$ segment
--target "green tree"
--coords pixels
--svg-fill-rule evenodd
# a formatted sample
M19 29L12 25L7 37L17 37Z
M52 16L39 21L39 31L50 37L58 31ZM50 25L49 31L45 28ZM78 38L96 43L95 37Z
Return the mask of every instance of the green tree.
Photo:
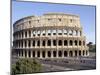
M15 63L17 64L12 65L12 75L19 74L25 74L37 72L41 72L42 67L41 64L34 59L20 59Z

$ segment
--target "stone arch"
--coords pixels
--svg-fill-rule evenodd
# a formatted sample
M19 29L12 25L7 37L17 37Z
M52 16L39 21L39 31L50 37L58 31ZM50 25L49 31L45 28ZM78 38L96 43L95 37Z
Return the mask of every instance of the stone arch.
M62 44L62 40L59 40L58 43L59 46L63 45Z
M71 51L69 51L69 56L72 57L73 56L73 52Z
M81 46L81 41L79 41L79 46Z
M50 46L51 46L51 40L48 40L47 45Z
M48 57L51 57L51 51L48 51Z
M27 57L27 51L25 49L25 57Z
M61 57L62 57L62 51L58 51L58 56Z
M64 51L64 57L67 57L68 56L68 52L66 51Z
M79 50L79 56L81 56L81 50Z
M75 46L77 46L77 40L73 41L75 42Z
M71 39L69 42L70 47L71 46L73 45L73 41Z
M45 40L43 40L42 45L43 46L45 46Z
M42 57L45 58L45 51L42 51Z
M68 44L67 40L64 40L64 46L67 46Z
M31 56L35 57L35 51L33 51L33 55Z
M75 56L77 56L77 50L75 50Z
M83 49L83 57L85 55L85 51Z
M56 57L56 51L53 51L53 57Z
M37 51L37 57L40 57L40 51Z
M28 53L28 56L31 57L31 51L29 49Z

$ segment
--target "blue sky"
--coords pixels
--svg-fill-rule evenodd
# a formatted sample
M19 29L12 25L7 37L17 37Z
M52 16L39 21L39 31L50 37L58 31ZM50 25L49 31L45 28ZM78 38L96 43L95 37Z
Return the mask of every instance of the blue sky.
M95 16L96 18L95 13L96 13L95 10L96 9L95 6L78 5L60 4L46 3L31 2L27 2L13 1L12 4L12 23L13 23L17 20L24 17L33 15L40 16L44 14L44 13L53 12L61 12L66 13L79 15L80 16L81 24L83 28L83 31L86 36L87 40L87 42L91 41L91 42L95 43Z

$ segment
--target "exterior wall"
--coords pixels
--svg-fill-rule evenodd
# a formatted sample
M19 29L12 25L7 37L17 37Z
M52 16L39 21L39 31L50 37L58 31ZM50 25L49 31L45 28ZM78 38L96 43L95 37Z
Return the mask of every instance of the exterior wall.
M62 58L71 57L84 56L88 56L89 54L88 47L86 45L86 39L84 35L83 34L82 28L80 24L80 20L79 16L67 14L53 13L43 14L45 15L38 17L32 16L21 19L14 23L14 31L13 35L14 39L13 44L13 49L16 53L18 57L27 57L34 58L32 57L45 58Z

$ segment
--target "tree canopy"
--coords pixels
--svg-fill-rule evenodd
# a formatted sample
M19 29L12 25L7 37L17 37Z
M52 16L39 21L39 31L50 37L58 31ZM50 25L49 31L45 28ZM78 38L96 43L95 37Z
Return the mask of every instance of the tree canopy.
M20 59L15 63L17 64L13 64L12 67L12 75L21 74L27 74L36 72L40 72L42 67L41 64L34 59Z

